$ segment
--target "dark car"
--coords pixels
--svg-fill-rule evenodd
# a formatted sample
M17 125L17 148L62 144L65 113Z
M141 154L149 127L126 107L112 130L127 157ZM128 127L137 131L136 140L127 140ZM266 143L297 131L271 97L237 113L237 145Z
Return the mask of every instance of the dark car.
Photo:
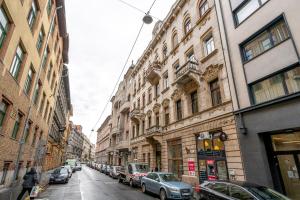
M61 167L56 169L51 173L49 183L68 183L69 179L69 174L68 169L64 167Z
M201 199L202 200L208 200L212 199L217 200L238 200L236 199L245 200L290 200L290 199L279 193L269 188L255 184L247 182L240 182L234 181L230 182L222 181L206 181L200 185L200 191L197 192L196 197L197 200Z
M141 181L142 187L142 192L146 193L147 192L151 192L151 193L159 195L161 200L170 199L191 199L193 192L192 186L177 179L174 174L166 172L150 172L152 173L148 173L148 175L143 177Z

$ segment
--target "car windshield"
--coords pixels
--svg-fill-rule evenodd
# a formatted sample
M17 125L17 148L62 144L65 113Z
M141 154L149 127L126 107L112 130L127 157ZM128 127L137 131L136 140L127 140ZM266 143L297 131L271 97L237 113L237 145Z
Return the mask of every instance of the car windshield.
M67 174L68 172L66 168L61 168L60 173L63 174Z
M149 171L149 169L148 165L138 164L136 164L135 167L137 172L145 173Z
M257 186L259 187L247 187L247 190L251 192L253 194L258 198L262 200L290 200L290 199L275 191L269 188L261 186Z
M164 181L166 182L179 181L173 174L159 174L160 178Z

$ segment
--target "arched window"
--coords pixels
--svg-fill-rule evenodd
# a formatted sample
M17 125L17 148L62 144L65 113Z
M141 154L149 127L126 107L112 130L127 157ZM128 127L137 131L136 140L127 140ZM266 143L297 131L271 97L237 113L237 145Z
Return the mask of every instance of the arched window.
M190 31L192 27L191 23L191 19L189 17L185 19L187 20L184 21L184 31L186 35L189 31Z
M203 0L205 1L200 2L199 6L199 10L200 18L202 16L208 11L209 7L207 0Z
M174 32L172 38L172 43L174 49L178 44L178 36L177 32Z

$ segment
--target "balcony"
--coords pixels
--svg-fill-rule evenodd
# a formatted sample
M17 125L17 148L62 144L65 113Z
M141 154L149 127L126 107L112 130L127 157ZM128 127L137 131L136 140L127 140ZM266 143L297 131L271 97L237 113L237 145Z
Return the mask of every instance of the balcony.
M117 151L118 150L127 149L129 148L129 141L127 140L122 140L124 141L119 141L116 146Z
M200 72L198 63L197 63L193 61L189 61L184 64L184 65L177 69L177 70L175 73L175 78L176 76L175 83L182 85L183 85L193 80L194 81L195 81L198 83Z
M123 129L119 127L113 127L111 133L112 131L112 136L116 135L121 133Z
M120 108L120 112L123 113L129 112L130 108L130 102L129 101L125 101L125 103L124 101Z
M106 151L109 152L113 152L115 149L115 144L113 144L107 148Z
M161 64L157 61L155 62L151 65L148 68L145 73L145 76L148 81L153 85L157 84L160 78Z
M134 109L130 112L129 117L132 119L130 120L134 120L138 121L142 119L145 115L140 109L135 109L137 108Z
M152 127L147 129L145 134L145 138L150 142L152 141L156 141L162 143L162 136L163 130L161 126L154 126Z

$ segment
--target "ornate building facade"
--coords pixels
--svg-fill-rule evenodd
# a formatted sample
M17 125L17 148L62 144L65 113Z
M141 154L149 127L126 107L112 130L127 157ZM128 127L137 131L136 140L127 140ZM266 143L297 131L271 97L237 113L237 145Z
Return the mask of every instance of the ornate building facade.
M136 64L132 65L129 69L130 78L126 76L112 100L112 124L111 139L108 156L109 163L117 165L122 164L120 150L115 142L119 135L126 138L127 130L129 134L128 162L144 162L149 164L152 170L167 171L172 172L186 182L193 183L216 179L227 180L241 180L245 179L238 138L229 84L224 57L216 8L213 0L192 1L178 0L172 7L164 21L158 21L153 30L153 38ZM128 116L128 107L127 102L130 108ZM122 86L124 82L129 84Z

